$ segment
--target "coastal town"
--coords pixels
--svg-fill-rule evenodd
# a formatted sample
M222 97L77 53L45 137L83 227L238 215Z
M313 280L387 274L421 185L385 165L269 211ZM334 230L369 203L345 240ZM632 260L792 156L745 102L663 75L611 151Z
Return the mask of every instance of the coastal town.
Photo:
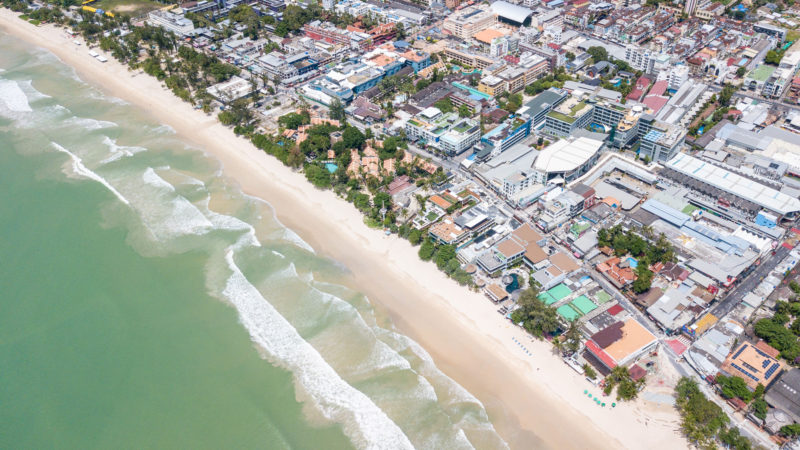
M362 213L366 224L389 239L405 239L418 248L418 256L467 289L482 292L501 318L551 344L558 358L605 394L595 400L599 408L637 399L675 406L682 418L681 431L693 445L800 449L800 68L800 4L756 0L610 2L585 0L459 1L264 0L192 1L176 4L146 1L90 0L64 7L35 0L3 0L3 5L34 25L59 23L75 45L96 59L99 71L112 58L162 82L172 92L306 177L317 189L330 189Z

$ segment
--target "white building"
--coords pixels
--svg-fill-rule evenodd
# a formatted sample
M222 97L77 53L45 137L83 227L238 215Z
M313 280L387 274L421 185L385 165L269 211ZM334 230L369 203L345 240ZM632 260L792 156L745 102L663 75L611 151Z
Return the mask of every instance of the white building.
M539 184L546 184L552 182L558 182L558 178L563 183L569 183L583 174L595 164L604 145L602 141L584 137L574 139L566 139L555 142L541 151L533 164L535 182Z
M229 80L212 86L207 88L207 92L222 103L227 103L246 96L252 92L253 88L252 84L248 81L235 75Z
M668 85L670 89L678 90L682 85L688 81L689 77L689 70L688 66L684 65L676 65L669 70L667 77Z
M194 30L194 26L192 21L184 17L183 10L180 8L176 8L169 11L156 10L149 12L146 22L153 26L160 27L175 34L180 37L184 37L191 34Z
M440 149L449 155L458 155L469 149L479 141L481 136L481 131L480 124L473 120L465 119L455 125L439 139L439 145Z
M642 71L646 73L652 73L655 67L659 55L650 51L650 50L643 49L637 45L627 45L625 53L625 61L629 63L634 69Z

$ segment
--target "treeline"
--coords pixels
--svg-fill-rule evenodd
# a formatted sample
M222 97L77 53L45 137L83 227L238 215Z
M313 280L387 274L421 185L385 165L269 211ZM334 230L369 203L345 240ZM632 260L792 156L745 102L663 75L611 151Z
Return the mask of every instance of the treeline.
M681 417L681 428L684 435L692 444L699 448L706 448L711 449L716 448L718 443L737 450L750 450L752 446L751 442L741 434L736 426L728 427L730 419L718 405L706 397L701 391L697 383L689 377L682 377L675 387L676 407Z

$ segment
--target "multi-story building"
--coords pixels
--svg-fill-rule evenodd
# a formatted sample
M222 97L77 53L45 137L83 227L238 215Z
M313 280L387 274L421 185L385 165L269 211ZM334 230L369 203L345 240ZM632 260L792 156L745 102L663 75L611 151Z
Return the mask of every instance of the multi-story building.
M642 48L637 45L626 45L625 61L629 63L634 69L642 71L646 73L652 73L655 67L655 65L658 59L658 55Z
M588 125L592 118L593 106L585 101L570 97L555 108L548 112L545 119L544 131L550 134L563 137L570 136L575 130L584 128Z
M409 139L423 141L428 145L439 146L441 138L454 126L458 123L460 124L458 114L453 112L448 113L444 113L436 107L429 107L419 113L411 119L408 120L405 125L405 132ZM467 130L471 129L468 126Z
M451 156L458 155L464 152L480 141L481 133L480 124L474 120L468 119L463 119L451 127L439 140L439 146L442 151Z
M567 98L568 94L564 91L557 88L553 87L540 93L525 105L525 109L521 111L532 117L532 126L537 129L545 123L546 116L552 108L557 106Z
M443 25L443 29L449 32L454 36L463 39L468 39L483 29L488 27L496 22L496 16L493 11L482 4L468 7L453 13L444 20Z
M498 76L491 75L487 75L482 78L479 83L478 88L479 91L485 93L490 96L495 97L508 91L508 84L506 80Z
M517 116L511 116L504 122L482 136L480 141L485 145L492 149L492 154L497 154L506 150L523 139L530 135L530 130L532 122L531 118L526 114L522 114Z
M488 56L466 50L462 50L458 48L447 46L444 51L445 57L455 61L460 64L479 69L483 69L495 63L495 60Z
M617 127L620 122L624 119L628 112L628 108L619 103L610 101L602 101L595 104L593 110L592 121L606 126L610 128Z
M676 65L670 69L667 75L668 86L670 90L671 89L678 90L682 85L688 81L689 77L689 68L685 65Z
M184 17L181 9L174 9L170 11L156 10L149 12L147 21L149 24L163 28L167 31L171 32L180 37L185 37L190 35L194 30L194 26L192 21Z
M681 149L685 141L686 131L681 127L657 121L650 115L642 115L639 119L639 127L638 134L640 138L639 157L649 159L650 161L665 162L669 160L677 154Z

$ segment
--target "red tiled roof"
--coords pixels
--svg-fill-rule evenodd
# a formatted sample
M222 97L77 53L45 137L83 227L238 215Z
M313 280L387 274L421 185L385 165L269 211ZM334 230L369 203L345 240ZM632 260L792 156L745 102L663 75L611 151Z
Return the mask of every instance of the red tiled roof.
M649 93L649 95L655 95L659 96L664 94L664 93L668 87L668 81L666 80L662 80L655 83L654 83Z
M629 369L629 374L630 376L633 381L637 381L642 378L646 375L646 371L642 367L637 364L633 364Z
M608 309L607 311L610 315L614 316L618 314L623 311L623 307L621 305L617 304Z
M586 342L586 348L605 365L612 370L617 365L615 361L603 350L595 343L590 340Z

